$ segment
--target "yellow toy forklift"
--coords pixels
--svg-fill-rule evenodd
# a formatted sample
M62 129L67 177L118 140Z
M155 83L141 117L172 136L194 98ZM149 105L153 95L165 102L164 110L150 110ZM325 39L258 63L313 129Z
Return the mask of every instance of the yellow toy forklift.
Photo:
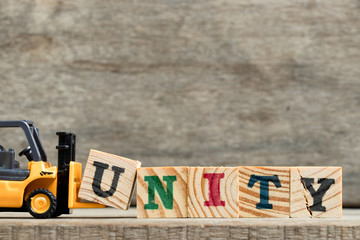
M0 128L21 128L25 134L29 146L19 152L19 156L26 156L29 162L26 170L19 168L19 163L15 159L15 151L11 147L7 152L4 147L0 145L0 211L7 211L11 212L18 211L27 211L36 218L53 218L65 214L71 214L71 209L78 208L100 208L106 206L95 203L82 203L77 197L81 182L81 175L82 167L80 163L75 162L76 135L69 132L57 132L59 139L59 143L56 148L58 151L58 166L53 166L47 161L47 157L40 140L39 135L39 130L34 126L32 121L21 120L23 121L0 121Z

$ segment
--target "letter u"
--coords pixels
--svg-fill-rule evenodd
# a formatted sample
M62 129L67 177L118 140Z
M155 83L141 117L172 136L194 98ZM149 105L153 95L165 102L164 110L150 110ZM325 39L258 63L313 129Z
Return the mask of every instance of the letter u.
M105 168L106 169L108 169L109 165L107 164L95 161L93 164L96 168L95 174L93 179L92 188L95 194L100 197L106 198L112 196L116 190L120 175L120 174L125 172L125 169L120 167L112 166L112 170L114 171L114 175L110 189L107 191L103 191L101 188L101 183Z

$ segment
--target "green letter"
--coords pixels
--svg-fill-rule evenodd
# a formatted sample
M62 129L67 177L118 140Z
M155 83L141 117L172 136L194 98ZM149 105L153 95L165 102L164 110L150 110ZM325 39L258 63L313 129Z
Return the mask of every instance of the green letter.
M158 193L163 204L166 209L173 209L173 182L176 181L176 176L163 176L163 181L167 182L167 190L166 192L158 176L144 176L144 181L148 182L148 203L144 205L144 208L148 210L154 210L158 209L158 204L155 203L155 191L156 189Z

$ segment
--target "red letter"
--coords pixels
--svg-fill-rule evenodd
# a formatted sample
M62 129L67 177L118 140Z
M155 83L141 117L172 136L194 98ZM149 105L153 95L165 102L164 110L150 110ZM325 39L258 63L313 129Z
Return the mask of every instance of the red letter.
M208 197L209 195L209 201L205 201L204 204L204 206L225 206L225 201L220 201L220 179L223 178L224 178L224 173L205 173L203 176L203 177L208 179L209 181L209 192Z

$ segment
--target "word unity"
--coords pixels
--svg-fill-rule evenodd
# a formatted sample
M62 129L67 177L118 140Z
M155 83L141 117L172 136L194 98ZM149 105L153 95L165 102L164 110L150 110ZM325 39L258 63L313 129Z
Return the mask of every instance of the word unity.
M257 167L249 166L227 167L155 167L141 168L140 162L91 149L78 196L83 199L126 210L129 206L135 183L137 183L137 218L260 218L340 218L342 214L342 167Z

